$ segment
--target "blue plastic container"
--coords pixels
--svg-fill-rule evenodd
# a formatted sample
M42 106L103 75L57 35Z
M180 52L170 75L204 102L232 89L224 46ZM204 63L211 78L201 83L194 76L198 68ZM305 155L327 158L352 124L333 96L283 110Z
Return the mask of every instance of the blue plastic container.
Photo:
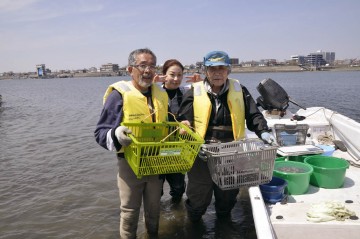
M332 155L335 150L334 146L328 145L315 145L323 149L324 151L325 152L320 155L327 156L332 156Z
M259 185L260 190L263 198L265 202L276 204L274 203L279 202L284 198L284 192L286 185L287 187L287 183L284 179L277 177L272 177L272 180L268 183Z

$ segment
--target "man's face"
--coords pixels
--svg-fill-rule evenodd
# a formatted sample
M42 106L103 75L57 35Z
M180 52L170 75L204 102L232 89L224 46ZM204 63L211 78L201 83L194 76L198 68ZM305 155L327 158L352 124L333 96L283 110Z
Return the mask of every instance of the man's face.
M213 90L220 87L220 90L222 86L223 86L227 79L229 72L229 70L227 66L211 66L213 67L208 67L206 71L206 75L208 79L211 86L212 86Z
M151 54L145 53L136 56L136 64L132 66L129 66L128 70L132 77L132 80L133 84L139 91L146 92L151 85L153 80L154 75L155 77L156 63L154 58Z

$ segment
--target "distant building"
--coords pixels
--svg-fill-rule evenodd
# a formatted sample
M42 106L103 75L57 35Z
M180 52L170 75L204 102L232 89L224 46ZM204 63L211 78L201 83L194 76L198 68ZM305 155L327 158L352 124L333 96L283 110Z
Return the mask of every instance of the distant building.
M291 58L292 61L294 61L299 65L304 65L306 63L305 56L299 55L292 55Z
M277 65L277 63L276 59L262 59L258 62L258 66L273 66Z
M202 69L203 67L203 62L201 61L199 61L195 63L196 68L198 69Z
M88 71L85 67L84 69L80 69L75 71L75 73L87 73Z
M258 66L268 66L266 61L264 60L260 60L258 64Z
M318 67L318 66L322 66L326 65L326 62L324 58L323 59L323 54L319 53L309 53L305 58L305 62L306 60L307 65Z
M318 51L313 53L308 54L307 56L295 55L291 56L291 60L294 61L299 65L304 65L313 66L317 67L327 65L325 64L334 65L335 61L335 52L325 52L321 50Z
M102 65L100 68L100 72L119 72L119 66L118 64L109 63Z
M254 61L246 61L248 62L243 62L242 65L244 67L252 67L257 66L260 64L258 62Z
M324 52L320 50L316 52L322 54L323 58L326 62L328 64L333 65L335 61L335 52Z
M239 59L237 58L230 58L230 64L233 65L239 65Z
M38 77L42 77L46 76L46 71L45 64L40 64L36 65L36 72Z
M89 72L94 73L98 72L97 71L97 68L95 67L90 67L89 70Z

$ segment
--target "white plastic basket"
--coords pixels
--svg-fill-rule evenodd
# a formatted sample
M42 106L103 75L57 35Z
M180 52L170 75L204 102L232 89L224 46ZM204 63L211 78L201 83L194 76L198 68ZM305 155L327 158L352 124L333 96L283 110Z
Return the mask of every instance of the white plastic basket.
M269 146L265 145L262 140L256 139L247 139L242 141L235 141L227 143L209 144L203 144L202 149L206 155L208 165L212 179L219 188L223 190L228 190L238 188L241 186L253 186L271 182L274 167L274 163L276 156L277 147Z

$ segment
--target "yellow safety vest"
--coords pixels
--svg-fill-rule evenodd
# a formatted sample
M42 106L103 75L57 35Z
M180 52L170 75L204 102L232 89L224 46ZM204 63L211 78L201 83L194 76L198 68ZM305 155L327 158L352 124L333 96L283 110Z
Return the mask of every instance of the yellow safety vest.
M234 140L239 140L245 138L245 107L242 90L241 86L238 80L234 79L228 79L229 83L229 91L227 97L227 101L231 116L232 123L232 127ZM194 100L193 104L194 112L194 124L196 132L200 134L204 139L208 127L212 106L203 82L198 82L193 84L194 90Z
M119 81L109 86L104 96L103 102L104 104L110 93L114 90L116 90L122 94L123 100L123 109L124 115L123 122L141 122L152 123L152 118L151 113L147 103L147 99L141 92L136 89L130 81ZM162 122L167 121L168 117L168 96L165 90L156 84L152 84L151 88L152 94L152 100L154 105L155 117L156 122Z

